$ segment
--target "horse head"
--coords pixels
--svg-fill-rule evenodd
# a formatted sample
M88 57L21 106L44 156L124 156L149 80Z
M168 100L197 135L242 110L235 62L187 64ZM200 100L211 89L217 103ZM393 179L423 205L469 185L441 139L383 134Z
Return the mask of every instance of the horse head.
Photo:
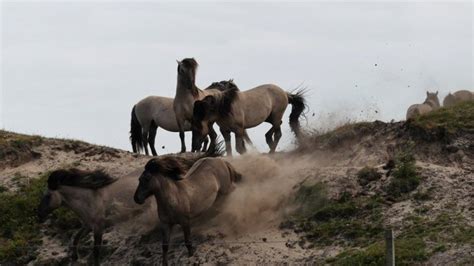
M201 100L195 101L193 109L193 116L191 130L192 128L192 150L199 151L206 137L209 133L211 124L213 119L214 113L216 109L216 98L210 95Z
M185 173L186 166L182 164L182 162L177 159L170 156L161 158L156 158L149 160L145 166L145 169L139 178L139 183L135 192L134 197L134 201L139 204L143 204L147 198L157 192L161 191L161 183L164 177L173 180L181 180L181 176Z
M177 69L178 75L178 82L182 84L181 85L187 89L192 90L193 94L194 93L195 79L196 74L198 65L197 61L193 58L186 58L181 61L177 61L178 65Z
M424 103L429 104L432 108L440 107L440 103L438 97L438 91L434 92L430 92L428 91L426 92L427 96L426 99Z
M37 208L37 216L40 222L43 222L50 213L61 206L63 200L61 195L58 190L60 180L64 179L67 174L67 170L58 170L51 173L48 179L48 188L44 194Z

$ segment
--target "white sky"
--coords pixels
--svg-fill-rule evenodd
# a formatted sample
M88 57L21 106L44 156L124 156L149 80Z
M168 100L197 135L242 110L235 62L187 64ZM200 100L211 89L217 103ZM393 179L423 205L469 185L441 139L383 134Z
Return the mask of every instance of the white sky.
M274 83L289 91L302 84L308 88L308 125L313 126L331 126L345 119L390 121L404 119L406 109L410 104L423 101L427 89L440 91L441 97L456 89L473 89L473 2L440 3L428 2L408 3L344 2L286 3L231 3L85 2L3 2L1 15L2 35L0 126L7 130L76 139L131 150L128 138L131 107L147 95L174 96L176 83L176 59L195 57L200 65L197 75L197 85L203 89L212 82L232 78L243 91L265 83ZM179 151L179 135L158 129L157 142L158 153ZM250 130L251 137L260 151L268 151L263 135L270 126L266 124ZM287 122L289 111L286 112L280 149L288 147L292 138ZM186 143L190 149L190 132Z

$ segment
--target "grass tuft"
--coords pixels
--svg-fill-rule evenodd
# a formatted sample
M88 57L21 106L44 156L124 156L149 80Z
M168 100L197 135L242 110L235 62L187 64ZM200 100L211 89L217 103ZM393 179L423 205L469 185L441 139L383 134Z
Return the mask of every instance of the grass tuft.
M417 188L421 181L421 178L418 173L415 165L416 161L413 155L411 147L399 153L398 153L395 159L395 168L392 174L392 178L389 184L385 189L388 195L394 198L401 198L404 194L412 191Z
M368 184L373 181L375 181L381 178L382 176L383 175L379 172L378 172L376 168L365 166L367 167L362 168L357 174L357 178L360 185L364 186Z

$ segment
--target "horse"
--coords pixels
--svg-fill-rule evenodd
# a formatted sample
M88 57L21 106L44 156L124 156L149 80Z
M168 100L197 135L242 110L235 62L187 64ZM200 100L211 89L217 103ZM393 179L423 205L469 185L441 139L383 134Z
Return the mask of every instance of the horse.
M410 120L416 117L417 116L425 114L438 109L440 108L440 105L438 97L438 90L434 93L428 92L427 90L426 94L427 96L424 102L425 103L411 105L408 109L406 115L406 120Z
M71 169L62 169L54 171L49 175L47 189L38 207L38 217L41 223L51 212L63 205L65 205L78 215L82 223L82 227L73 238L71 259L75 262L78 258L77 253L77 246L81 238L92 230L94 237L94 247L93 251L94 259L94 265L99 265L100 258L100 248L102 241L102 236L105 229L114 225L122 221L128 220L141 213L148 210L151 205L149 201L145 206L139 206L134 203L130 205L126 212L119 210L124 208L117 205L117 199L121 198L126 203L132 203L134 188L138 183L136 177L143 171L140 169L120 178L115 178L100 170L90 171L86 171L73 168ZM187 158L172 156L161 156L156 160L173 160L179 162L183 171L187 171L197 161L202 158L211 157L222 156L223 152L219 143L214 150L209 150L204 154Z
M240 91L236 84L231 80L222 82L228 84L229 89L213 95L209 95L195 102L193 110L192 131L192 143L193 147L198 147L202 144L204 137L209 131L208 124L215 122L219 125L220 129L225 141L227 155L232 156L232 151L230 140L230 133L233 132L236 138L236 150L241 154L246 152L245 144L243 140L245 129L254 127L264 122L270 123L272 127L265 135L267 143L270 149L270 153L274 153L282 134L281 129L282 117L289 103L292 107L289 121L290 127L295 134L298 140L301 138L301 133L299 119L306 106L302 90L292 93L286 91L274 84L265 84L246 91Z
M242 178L230 163L220 158L203 158L196 162L186 174L180 162L175 160L175 158L170 157L166 160L152 159L147 163L143 172L139 178L139 183L134 196L135 202L142 205L149 196L154 195L157 203L158 214L160 222L160 230L162 242L162 249L163 253L162 258L163 265L167 265L168 261L167 256L171 232L174 225L179 224L183 230L186 248L189 256L193 256L195 249L190 242L191 228L190 224L192 219L198 216L215 205L220 198L234 190L235 186L234 183L239 182Z
M460 90L458 91L457 91L452 94L450 93L444 98L443 103L443 107L450 107L455 105L461 102L468 101L474 101L474 92L473 92L466 90Z
M173 106L181 140L181 152L185 152L186 148L184 140L184 132L187 128L185 123L191 123L193 116L193 110L194 102L202 99L207 96L219 93L226 90L226 83L216 82L214 83L217 87L210 86L204 90L199 89L195 84L195 80L198 64L194 58L186 58L181 61L176 60L178 64L177 71L177 81L176 94L174 99ZM217 136L211 122L208 126L208 133L211 138L210 146L215 144L211 140ZM245 140L250 143L251 142L246 131L243 132ZM200 149L196 146L193 146L192 152Z
M148 156L148 151L147 144L149 144L153 157L158 155L155 149L155 139L158 127L160 127L171 132L180 132L173 106L174 98L155 96L148 96L133 106L131 114L131 122L130 139L132 147L134 153L140 153L143 149ZM214 82L204 90L218 89L216 90L225 90L225 84ZM183 131L191 131L191 124L186 121L182 126ZM204 141L202 151L205 151L208 143L208 137ZM211 143L215 142L216 134L211 134Z

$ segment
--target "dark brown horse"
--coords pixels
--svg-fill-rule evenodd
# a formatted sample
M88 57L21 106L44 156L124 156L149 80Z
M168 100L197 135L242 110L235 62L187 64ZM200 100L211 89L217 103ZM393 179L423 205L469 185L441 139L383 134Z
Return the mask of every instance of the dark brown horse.
M163 264L167 266L167 255L171 231L174 225L178 224L183 228L185 242L189 256L193 255L194 249L191 243L190 238L191 230L190 226L191 220L212 207L220 197L229 193L234 189L234 183L241 179L241 175L237 173L230 163L220 158L205 158L197 161L187 173L181 162L170 157L165 160L155 159L150 160L145 167L145 169L139 179L139 184L136 190L134 198L138 204L143 204L148 197L154 195L157 203L162 241L163 257Z

